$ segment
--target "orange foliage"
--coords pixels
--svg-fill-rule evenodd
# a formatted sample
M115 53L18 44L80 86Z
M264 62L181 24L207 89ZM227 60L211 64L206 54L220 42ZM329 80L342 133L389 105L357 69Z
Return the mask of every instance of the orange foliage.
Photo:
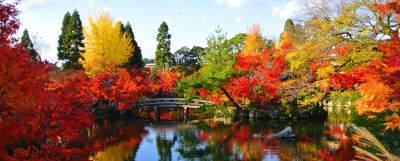
M400 46L400 40L398 36L394 34L392 39L388 42L380 44L379 50L383 52L384 54L382 58L374 61L373 63L366 68L364 68L366 74L361 78L366 82L359 87L362 97L354 103L357 105L357 111L361 114L367 113L369 117L374 117L374 113L377 113L385 111L389 109L397 113L400 105ZM387 125L386 129L393 129L396 127L400 130L400 125L399 118L395 114L385 119L385 121L389 121L383 125Z
M385 121L388 122L383 125L386 125L385 131L386 130L390 128L392 130L394 130L396 128L400 129L400 118L396 113L394 114L393 115L386 118Z
M282 37L278 44L276 44L275 49L276 51L273 52L275 58L276 57L285 57L287 53L291 52L294 46L294 41L292 37L292 33L285 31L284 31L282 35Z
M222 92L212 94L211 96L210 93L208 90L203 90L205 89L201 88L199 89L198 90L198 91L200 95L201 96L208 99L209 100L216 104L222 104L223 102L228 100L228 98L226 98L226 96L222 94Z
M396 1L385 3L387 4L375 4L375 9L377 9L379 14L380 15L384 17L386 17L390 14L393 14L389 12L393 12L398 15L400 14L400 4L399 2L400 0L394 0ZM400 17L398 17L398 22L400 19Z

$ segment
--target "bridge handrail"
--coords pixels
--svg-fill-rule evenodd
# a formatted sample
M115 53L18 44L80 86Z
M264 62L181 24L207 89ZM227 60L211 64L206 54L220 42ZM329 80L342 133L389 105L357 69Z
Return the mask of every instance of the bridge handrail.
M191 101L187 103L186 103L184 98L154 98L156 99L151 99L141 100L132 102L136 104L133 106L145 106L152 105L169 104L189 104L195 105L211 103L210 101L206 100L198 99L194 99Z

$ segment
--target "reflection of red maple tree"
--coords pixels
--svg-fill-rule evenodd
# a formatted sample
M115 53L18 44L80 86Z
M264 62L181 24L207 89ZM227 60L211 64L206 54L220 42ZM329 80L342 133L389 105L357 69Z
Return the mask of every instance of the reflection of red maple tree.
M119 144L126 144L129 148L140 144L143 138L148 132L143 126L131 126L127 125L122 121L114 123L108 123L103 124L103 127L99 128L96 126L89 128L87 135L80 135L82 136L74 141L74 146L78 147L83 148L93 147L99 149L104 149L108 147L115 146Z
M345 136L346 131L346 127L341 127L337 125L331 125L327 133L339 140L337 145L334 149L330 150L327 148L321 149L323 150L318 150L317 156L322 159L330 161L337 160L352 160L356 159L356 155L355 151L353 147L352 139Z

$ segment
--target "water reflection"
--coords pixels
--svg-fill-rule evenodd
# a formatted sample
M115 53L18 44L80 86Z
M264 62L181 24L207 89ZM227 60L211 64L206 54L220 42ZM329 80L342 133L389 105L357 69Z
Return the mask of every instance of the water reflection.
M157 108L142 108L137 111L137 116L140 118L149 119L153 119L157 118L157 120L183 120L184 118L184 109L182 108L173 108L163 107L159 107ZM158 116L156 117L155 115L157 114Z
M99 124L89 130L88 135L82 136L81 140L77 141L76 145L84 147L91 147L100 148L99 152L90 158L96 160L158 160L162 161L177 160L292 160L352 160L356 154L352 148L351 140L345 136L345 125L330 123L323 120L294 121L264 120L242 121L237 122L221 121L217 121L212 119L181 122L159 122L130 119L128 120L110 121L106 123ZM271 139L256 137L249 137L249 134L258 134L262 132L266 135L270 135L278 132L288 126L291 126L296 134L296 139Z

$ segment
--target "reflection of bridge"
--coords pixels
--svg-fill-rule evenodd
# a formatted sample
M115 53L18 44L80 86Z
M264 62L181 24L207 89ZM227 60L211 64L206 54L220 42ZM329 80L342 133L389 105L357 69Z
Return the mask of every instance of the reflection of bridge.
M159 120L159 107L168 107L172 108L179 107L184 109L184 115L188 114L188 109L191 108L201 108L199 107L205 104L211 104L211 102L207 100L198 99L194 99L191 101L187 101L183 98L157 98L155 99L151 99L136 101L133 107L132 108L132 114L135 110L143 108L154 108L155 116L154 120Z

